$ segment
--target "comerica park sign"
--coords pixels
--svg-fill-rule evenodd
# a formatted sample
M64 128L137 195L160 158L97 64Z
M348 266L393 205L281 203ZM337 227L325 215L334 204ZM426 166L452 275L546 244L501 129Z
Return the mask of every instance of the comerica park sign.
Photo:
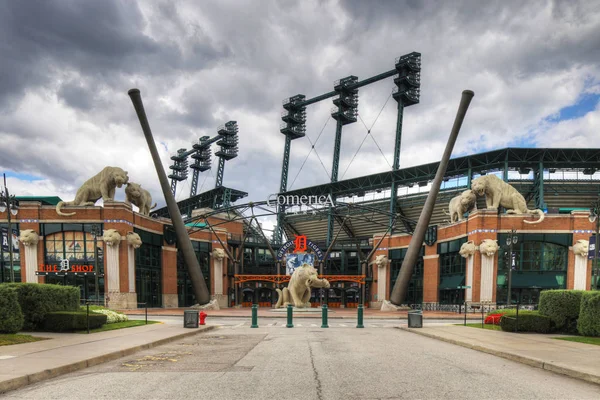
M295 206L334 206L334 202L331 195L299 195L271 194L267 200L267 206L274 207L278 205Z

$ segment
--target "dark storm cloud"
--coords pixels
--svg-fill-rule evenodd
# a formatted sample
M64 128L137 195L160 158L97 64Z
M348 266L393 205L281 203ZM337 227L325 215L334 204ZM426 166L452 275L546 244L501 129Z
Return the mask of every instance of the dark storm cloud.
M4 1L0 6L0 37L3 61L0 65L0 100L17 95L30 86L34 87L52 85L62 73L77 72L85 79L95 79L108 82L115 81L122 75L156 75L179 69L201 67L228 51L215 49L208 43L194 43L194 57L186 58L175 43L157 41L143 33L146 23L135 1L42 1L24 0L20 1ZM166 13L164 22L174 15ZM66 87L63 92L67 95L72 94Z

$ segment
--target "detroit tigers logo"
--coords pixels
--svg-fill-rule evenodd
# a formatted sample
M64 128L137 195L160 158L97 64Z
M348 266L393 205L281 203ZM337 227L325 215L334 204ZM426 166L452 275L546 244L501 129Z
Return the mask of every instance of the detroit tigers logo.
M295 247L294 252L303 252L307 250L307 238L305 235L301 235L296 237L294 243Z
M69 261L68 259L64 259L60 261L60 271L68 271L70 267Z

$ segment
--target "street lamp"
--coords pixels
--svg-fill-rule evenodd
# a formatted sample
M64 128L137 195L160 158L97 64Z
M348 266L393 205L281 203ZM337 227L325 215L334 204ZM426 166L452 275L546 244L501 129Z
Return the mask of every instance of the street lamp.
M511 305L511 293L512 287L511 289L512 279L512 270L515 265L515 258L513 254L513 247L518 241L518 237L515 229L512 229L506 239L506 245L510 247L509 252L510 257L508 261L508 288L507 301L507 305Z
M595 232L594 243L593 274L593 290L597 290L598 288L599 273L598 266L598 239L600 227L600 218L598 218L600 211L600 199L591 205L590 211L589 222L596 222L596 227Z
M7 187L6 186L6 177L4 173L4 190L0 194L0 212L7 211L8 235L8 243L10 266L10 281L14 283L15 281L14 273L13 256L13 247L12 234L11 215L16 216L18 212L18 207L17 202L14 195L10 195Z
M100 224L93 224L91 228L91 234L93 235L94 243L94 266L95 288L95 292L96 302L99 306L99 283L98 260L97 239L101 234Z

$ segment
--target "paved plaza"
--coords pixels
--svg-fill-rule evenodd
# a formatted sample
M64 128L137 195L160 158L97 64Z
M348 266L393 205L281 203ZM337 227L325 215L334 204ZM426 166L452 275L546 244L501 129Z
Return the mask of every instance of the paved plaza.
M1 395L1 399L79 399L83 398L146 399L379 399L600 399L600 385L553 372L474 349L464 347L467 341L478 341L482 347L491 346L492 339L500 346L525 351L535 345L542 356L548 343L537 335L518 335L456 326L448 321L425 320L425 328L408 330L406 322L383 319L365 322L365 329L356 329L356 320L332 319L329 328L321 328L319 319L309 318L294 320L294 328L285 328L285 319L262 319L259 328L251 328L248 319L214 317L209 330L177 337L161 345L142 350L111 361L50 378ZM156 336L160 332L181 335L180 320L176 317L163 317L163 324L122 330L116 341L134 341L133 336L147 334L144 329ZM552 358L559 359L562 353L570 355L566 362L584 358L599 359L595 346L555 341ZM450 343L452 337L463 341L462 346ZM109 331L104 345L110 345ZM90 342L89 347L98 346Z

